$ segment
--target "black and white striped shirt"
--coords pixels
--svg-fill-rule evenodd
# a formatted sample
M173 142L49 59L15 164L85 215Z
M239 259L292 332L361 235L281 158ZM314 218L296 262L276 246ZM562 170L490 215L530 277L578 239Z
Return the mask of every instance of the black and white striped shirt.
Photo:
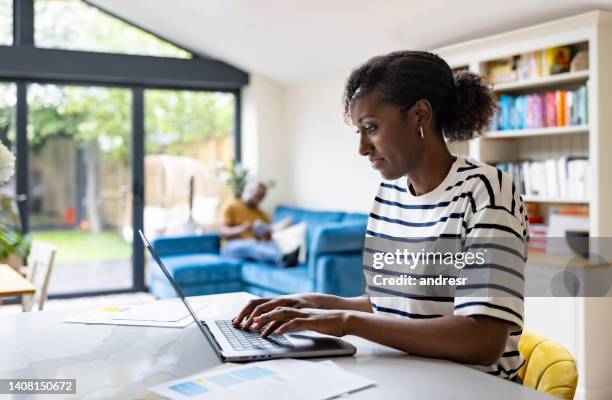
M503 355L496 363L486 367L473 366L488 373L506 378L513 378L525 361L518 350L518 343L522 332L523 320L524 268L527 255L527 218L524 203L511 178L492 166L476 161L457 157L447 176L440 185L431 192L418 196L412 194L406 177L381 183L369 218L366 239L366 252L389 251L389 245L384 251L367 247L368 240L376 246L376 239L398 244L425 238L434 239L445 238L456 239L464 251L485 251L486 261L480 265L473 264L460 269L453 268L458 276L467 277L466 285L454 288L450 295L434 297L414 294L408 290L369 285L366 289L371 299L375 312L400 318L422 319L453 315L473 316L483 315L506 320L513 324L508 337ZM364 253L364 274L398 275L405 272L426 271L426 269L373 269Z

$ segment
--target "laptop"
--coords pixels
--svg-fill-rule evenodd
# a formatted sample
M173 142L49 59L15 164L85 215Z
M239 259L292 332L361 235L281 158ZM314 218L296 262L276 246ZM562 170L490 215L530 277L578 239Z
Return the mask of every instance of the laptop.
M300 358L355 355L356 349L353 345L337 338L318 334L313 332L299 332L281 335L272 334L265 338L261 337L259 332L254 330L245 331L239 327L234 326L230 320L218 319L199 319L177 284L167 270L157 253L141 230L138 230L143 242L171 284L204 336L222 361L233 362L243 362L284 358Z

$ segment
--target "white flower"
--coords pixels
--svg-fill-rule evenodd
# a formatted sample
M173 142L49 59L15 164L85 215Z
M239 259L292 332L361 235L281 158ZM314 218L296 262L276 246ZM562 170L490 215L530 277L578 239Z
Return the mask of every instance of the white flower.
M15 171L15 158L13 154L0 142L0 186L6 183L13 175Z

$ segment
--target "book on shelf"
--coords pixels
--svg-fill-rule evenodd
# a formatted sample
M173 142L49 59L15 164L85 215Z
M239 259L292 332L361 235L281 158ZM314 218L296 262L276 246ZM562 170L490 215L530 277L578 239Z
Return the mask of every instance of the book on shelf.
M541 63L541 52L529 52L520 55L516 63L517 77L519 81L526 80L541 76L541 72L542 68Z
M499 96L498 103L498 111L491 127L493 131L513 130L584 125L588 123L587 114L587 89L585 84L574 90L559 90L513 96L504 94Z
M562 206L557 206L549 208L549 214L561 215L570 216L576 216L589 217L589 207L585 205L560 205Z
M571 51L570 47L563 46L561 47L548 48L544 50L544 55L542 58L543 66L542 70L543 76L547 76L570 71Z
M492 84L501 83L530 80L549 76L570 71L570 66L573 55L572 50L569 46L562 46L537 51L533 51L510 57L495 60L487 62L487 81Z
M543 223L529 223L529 247L530 251L542 252L546 252L547 238L547 225Z
M521 194L533 198L559 199L561 201L568 199L584 201L589 198L589 161L587 157L570 157L566 156L538 161L527 160L518 162L503 162L493 163L493 165L510 176Z
M515 62L513 57L509 57L507 58L491 61L487 63L487 81L492 84L498 83L513 82L517 80L517 73L515 69Z
M572 205L570 206L556 206L548 209L548 223L545 223L538 206L531 203L526 205L528 214L529 225L528 229L529 235L529 252L556 254L571 254L571 252L566 244L566 237L569 231L575 231L588 232L589 226L589 207Z
M555 254L571 256L577 254L577 251L579 255L581 250L571 245L570 240L576 245L581 242L579 238L577 244L576 237L588 237L589 233L589 211L587 206L567 206L565 207L554 207L549 210L547 232L548 237L546 251L549 254ZM585 252L588 252L588 244Z

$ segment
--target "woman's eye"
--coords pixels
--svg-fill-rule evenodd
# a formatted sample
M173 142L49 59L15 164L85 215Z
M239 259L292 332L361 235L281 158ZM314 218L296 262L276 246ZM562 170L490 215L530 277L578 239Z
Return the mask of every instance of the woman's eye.
M365 129L368 134L372 134L375 133L377 127L375 126L367 126Z

